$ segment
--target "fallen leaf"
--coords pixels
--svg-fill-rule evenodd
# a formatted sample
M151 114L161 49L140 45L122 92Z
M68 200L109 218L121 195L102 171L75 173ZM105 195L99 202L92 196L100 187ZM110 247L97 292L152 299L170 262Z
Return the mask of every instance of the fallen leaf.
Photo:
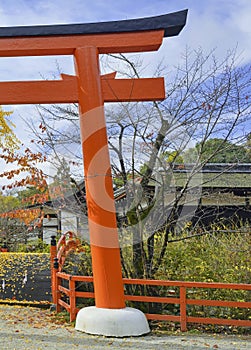
M33 328L43 328L43 325L39 323L35 323L33 326Z

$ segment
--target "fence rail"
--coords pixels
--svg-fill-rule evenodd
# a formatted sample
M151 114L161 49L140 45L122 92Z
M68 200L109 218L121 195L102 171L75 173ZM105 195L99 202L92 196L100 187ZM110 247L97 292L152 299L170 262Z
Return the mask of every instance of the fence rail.
M235 301L200 299L189 298L189 289L193 288L200 289L217 289L234 290L251 291L251 284L217 283L195 282L174 281L158 280L124 279L124 285L146 286L175 287L179 288L179 297L170 297L168 296L164 297L141 295L125 295L125 300L135 302L174 304L179 305L179 315L171 315L151 313L145 313L148 320L159 320L176 322L180 322L181 331L187 331L187 323L211 324L237 326L251 327L251 320L246 319L244 320L208 317L196 317L187 315L187 305L193 305L215 307L233 307L246 309L251 307L251 302L243 301ZM89 276L76 276L67 274L54 270L54 284L55 292L53 296L57 312L59 312L62 307L70 313L70 321L74 321L79 310L76 305L76 298L95 298L94 292L84 292L76 291L76 282L80 282L93 283L93 278ZM68 281L68 288L61 285L62 280ZM62 299L63 295L67 298Z

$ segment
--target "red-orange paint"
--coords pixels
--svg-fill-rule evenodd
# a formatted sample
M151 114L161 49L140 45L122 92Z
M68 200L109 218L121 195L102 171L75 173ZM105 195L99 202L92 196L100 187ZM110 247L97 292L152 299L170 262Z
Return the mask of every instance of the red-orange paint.
M88 208L88 215L94 279L96 306L103 308L125 308L124 290L121 267L119 246L112 181L104 111L104 102L155 100L164 99L165 95L163 78L147 79L115 79L115 72L101 77L99 70L99 53L114 53L139 52L157 50L163 41L164 30L153 30L127 33L122 33L78 35L0 38L0 57L29 56L56 55L74 55L76 72L76 76L62 75L62 80L54 81L6 82L0 82L0 104L66 103L79 102L80 118L80 128L84 158L84 170L86 181L86 197ZM52 285L54 301L57 305L57 310L63 305L72 313L75 306L72 294L70 296L72 306L69 308L59 297L60 289L59 280L54 270ZM56 254L53 249L52 255Z

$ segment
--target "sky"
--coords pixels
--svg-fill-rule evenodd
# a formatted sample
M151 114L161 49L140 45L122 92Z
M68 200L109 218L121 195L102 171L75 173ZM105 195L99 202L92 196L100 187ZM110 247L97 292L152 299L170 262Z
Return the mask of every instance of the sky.
M169 66L178 65L186 48L195 49L201 48L207 52L216 48L216 56L221 57L226 55L227 51L237 46L242 58L242 63L251 63L251 0L153 0L149 1L143 0L65 0L0 0L0 27L51 24L67 24L119 20L160 15L181 10L188 9L188 15L187 24L179 36L165 39L159 51L144 55L147 63L156 64L161 60ZM0 81L17 80L33 80L53 77L58 65L63 73L74 74L73 62L72 57L58 56L55 57L0 58ZM25 127L19 115L24 117L27 112L27 106L7 106L14 111L13 119L17 126L16 132L21 139L25 134ZM149 77L152 71L149 69Z

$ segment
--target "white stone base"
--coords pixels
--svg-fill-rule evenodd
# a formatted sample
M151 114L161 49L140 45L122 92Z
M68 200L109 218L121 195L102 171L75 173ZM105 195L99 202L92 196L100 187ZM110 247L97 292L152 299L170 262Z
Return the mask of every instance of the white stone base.
M149 333L150 329L146 318L143 312L136 309L127 307L122 309L112 309L98 308L93 306L83 308L79 311L77 315L75 329L79 331L85 332L91 334L108 336L117 337L138 336Z

